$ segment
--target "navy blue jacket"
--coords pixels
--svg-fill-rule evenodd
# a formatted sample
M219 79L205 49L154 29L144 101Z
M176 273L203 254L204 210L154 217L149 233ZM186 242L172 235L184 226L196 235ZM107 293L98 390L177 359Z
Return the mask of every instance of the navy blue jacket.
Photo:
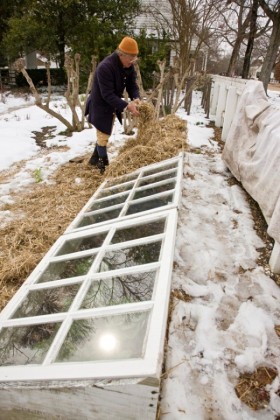
M139 89L136 80L136 73L133 65L128 68L124 68L119 58L118 54L115 52L107 57L97 66L90 95L89 95L86 106L85 115L88 116L88 121L96 127L100 131L109 135L111 134L114 114L116 114L121 123L121 114L128 104L127 102L122 99L121 100L125 87L131 100L139 98Z

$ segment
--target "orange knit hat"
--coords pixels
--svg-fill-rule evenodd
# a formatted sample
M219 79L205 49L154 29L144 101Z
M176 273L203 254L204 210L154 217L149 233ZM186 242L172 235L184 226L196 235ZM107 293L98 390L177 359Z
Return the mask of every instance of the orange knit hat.
M127 36L125 37L124 37L119 45L118 49L127 54L136 55L139 53L138 46L137 42L132 38Z

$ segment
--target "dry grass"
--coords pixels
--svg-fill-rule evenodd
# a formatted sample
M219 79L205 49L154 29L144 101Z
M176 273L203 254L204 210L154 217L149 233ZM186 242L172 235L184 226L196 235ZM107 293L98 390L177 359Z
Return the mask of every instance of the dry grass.
M240 400L250 407L251 409L256 410L262 409L266 407L270 400L269 394L265 387L270 384L271 384L277 375L277 370L267 367L260 367L252 373L245 373L240 376L239 381L235 388L236 393Z
M132 139L128 140L120 150L118 158L110 166L106 176L111 177L116 177L133 171L143 166L149 165L172 157L177 155L179 151L184 150L186 146L186 122L174 115L170 115L160 120L154 119L154 109L151 104L143 103L139 106L140 115L138 123L138 134L136 140Z
M193 300L193 297L188 294L182 289L175 289L171 292L172 296L172 297L185 302L189 302Z
M119 156L112 162L105 174L101 176L98 171L87 164L89 156L85 156L82 163L78 160L64 165L54 174L51 184L34 184L30 190L14 197L15 202L5 206L5 210L9 210L14 216L13 220L0 229L1 238L0 251L0 310L2 309L57 239L64 231L106 177L114 177L132 172L140 167L175 156L186 146L186 123L175 116L168 116L160 121L154 120L152 105L140 104L139 133L136 139L128 141L119 152Z

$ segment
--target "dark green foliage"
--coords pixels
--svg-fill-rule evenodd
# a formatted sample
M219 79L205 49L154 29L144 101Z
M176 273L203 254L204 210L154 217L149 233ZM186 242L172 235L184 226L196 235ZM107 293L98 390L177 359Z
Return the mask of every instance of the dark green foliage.
M137 39L139 47L140 54L139 55L140 58L139 63L144 89L148 89L152 88L155 78L154 74L159 71L157 63L158 60L169 59L170 47L168 42L168 38L165 34L160 41L154 37L148 37L145 31L143 30L140 35Z
M133 18L139 13L140 1L136 0L84 0L32 0L13 1L11 6L9 1L1 0L0 11L2 11L2 4L7 3L4 15L5 19L0 16L0 26L2 33L0 40L0 47L5 56L9 58L10 63L29 52L36 50L50 60L56 61L62 70L64 66L65 49L69 51L73 58L76 52L81 55L80 68L80 92L85 91L87 85L89 73L92 67L91 62L94 55L99 63L104 57L113 52L124 35L133 35L130 29L133 25ZM161 60L169 56L168 38L166 34L161 35L161 40L148 36L143 30L137 40L139 44L140 56L139 64L145 90L152 88L155 81L154 73L158 72L157 60ZM47 85L46 70L27 70L36 86ZM65 84L64 71L59 72L51 70L52 85ZM17 76L17 86L27 86L27 83L21 74Z
M96 0L39 0L23 0L14 10L7 21L2 45L7 55L14 59L30 51L37 50L47 57L59 62L61 69L64 64L64 53L67 47L73 54L79 52L90 69L91 56L96 55L100 59L116 48L122 34L127 33L129 26L139 10L139 0Z
M28 69L27 71L33 82L36 87L45 86L47 86L47 74L46 69ZM62 69L50 69L51 80L52 86L57 86L64 85L67 83L66 74L64 70ZM23 87L28 86L28 84L25 78L22 73L18 73L16 77L16 83L18 87Z
M4 35L8 29L8 23L10 18L15 14L17 9L19 10L21 4L25 2L24 1L18 0L12 0L14 1L8 0L1 0L0 3L0 45L1 43Z

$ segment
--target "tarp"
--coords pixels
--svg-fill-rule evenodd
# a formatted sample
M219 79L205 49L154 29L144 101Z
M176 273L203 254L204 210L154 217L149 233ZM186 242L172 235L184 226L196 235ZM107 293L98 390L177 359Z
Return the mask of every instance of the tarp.
M280 244L280 110L273 105L271 105L267 99L262 83L255 81L249 81L246 85L238 103L235 115L232 122L225 144L222 156L225 163L232 173L250 195L258 204L268 224L268 234Z

